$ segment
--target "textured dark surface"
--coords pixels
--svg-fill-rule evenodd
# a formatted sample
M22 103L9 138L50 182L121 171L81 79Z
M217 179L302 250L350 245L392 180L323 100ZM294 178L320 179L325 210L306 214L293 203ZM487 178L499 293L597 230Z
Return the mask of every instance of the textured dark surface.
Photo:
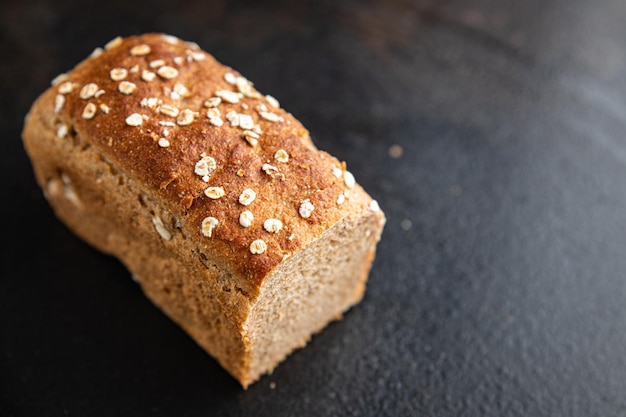
M620 0L369 2L190 2L183 7L172 1L140 5L130 2L4 2L0 3L0 45L2 92L0 173L2 236L0 275L0 415L5 416L156 416L255 415L278 416L626 416L626 18L626 3ZM119 262L98 253L74 237L55 219L35 183L20 140L23 115L51 79L115 36L159 30L192 40L251 79L262 92L271 93L310 129L318 146L346 160L357 178L380 203L389 218L364 301L274 371L245 392L211 359L147 300ZM405 149L401 159L390 158L388 148L396 143Z

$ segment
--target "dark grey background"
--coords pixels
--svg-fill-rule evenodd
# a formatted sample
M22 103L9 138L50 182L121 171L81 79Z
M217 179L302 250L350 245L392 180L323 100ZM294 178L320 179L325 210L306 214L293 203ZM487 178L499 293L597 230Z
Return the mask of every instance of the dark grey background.
M626 408L626 2L617 0L431 1L305 2L301 1L152 3L112 0L96 2L4 1L0 5L1 140L0 361L0 415L5 416L297 416L625 416ZM363 302L246 392L188 337L147 301L118 261L98 253L74 237L55 218L35 184L20 138L23 118L33 100L53 79L113 37L149 31L167 32L191 40L251 79L262 92L272 94L310 129L318 146L346 160L359 181L380 203L389 218ZM401 159L390 158L388 148L396 143L405 149Z

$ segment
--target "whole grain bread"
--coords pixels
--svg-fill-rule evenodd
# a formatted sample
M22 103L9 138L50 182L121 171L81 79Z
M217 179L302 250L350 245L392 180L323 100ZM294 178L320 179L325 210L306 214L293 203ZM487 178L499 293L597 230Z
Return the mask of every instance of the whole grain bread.
M223 365L245 387L270 371L294 349L305 345L309 338L361 299L385 218L377 203L357 184L343 162L315 148L306 129L272 97L262 95L241 74L221 64L197 46L168 35L149 34L111 41L73 69L53 80L52 86L37 99L26 119L22 137L38 181L58 217L90 244L117 257L127 266L148 297Z

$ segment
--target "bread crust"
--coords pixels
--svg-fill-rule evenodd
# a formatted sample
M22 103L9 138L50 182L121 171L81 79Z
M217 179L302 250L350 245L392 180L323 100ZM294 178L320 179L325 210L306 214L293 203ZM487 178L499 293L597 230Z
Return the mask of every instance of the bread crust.
M245 367L250 362L245 325L260 296L266 280L277 267L347 219L369 219L369 255L364 257L363 271L355 271L360 283L349 305L359 300L384 222L384 215L337 159L315 148L306 129L290 114L278 107L276 100L258 93L249 81L194 45L160 33L116 39L55 81L52 86L37 99L27 117L23 135L25 147L32 160L36 177L59 217L79 235L98 248L119 257L137 276L147 294L245 385L259 377ZM203 316L223 315L223 328L211 330L186 323L191 296L182 295L169 299L162 290L154 289L159 262L163 262L161 277L181 275L186 287L206 287L208 292L197 300L214 305ZM245 210L254 215L250 225L245 228L239 218ZM229 343L202 342L217 335ZM224 281L235 291L219 294ZM245 190L254 190L255 199L241 197ZM258 372L268 372L281 358L270 360L271 366ZM319 330L328 320L323 318L315 330ZM336 308L347 309L346 302Z

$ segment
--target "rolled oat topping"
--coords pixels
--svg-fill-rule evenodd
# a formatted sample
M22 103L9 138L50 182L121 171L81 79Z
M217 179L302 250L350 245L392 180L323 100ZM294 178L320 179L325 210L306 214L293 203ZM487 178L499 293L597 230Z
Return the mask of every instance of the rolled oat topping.
M255 200L256 196L256 192L249 188L244 190L243 190L239 197L239 203L245 206L248 206Z
M207 237L212 237L213 230L218 226L219 222L217 218L209 216L203 219L201 228L202 232L203 235Z
M251 226L254 219L253 213L247 210L241 213L239 217L239 222L241 226L246 227L246 228Z
M204 192L206 196L212 199L218 199L224 196L225 194L223 187L208 187Z
M299 209L299 213L301 217L305 218L309 218L314 210L315 208L313 204L311 203L309 199L305 199L301 204Z
M264 253L267 249L267 245L263 240L259 239L258 239L254 241L253 241L250 246L250 252L253 254L260 254Z
M150 45L142 44L141 45L137 45L131 48L130 53L133 56L144 56L150 53L151 51Z
M143 122L143 118L140 114L136 113L134 113L130 115L125 119L126 124L134 127L141 126Z
M268 232L272 233L276 233L280 231L282 229L283 225L281 221L277 219L271 218L264 221L264 229Z

